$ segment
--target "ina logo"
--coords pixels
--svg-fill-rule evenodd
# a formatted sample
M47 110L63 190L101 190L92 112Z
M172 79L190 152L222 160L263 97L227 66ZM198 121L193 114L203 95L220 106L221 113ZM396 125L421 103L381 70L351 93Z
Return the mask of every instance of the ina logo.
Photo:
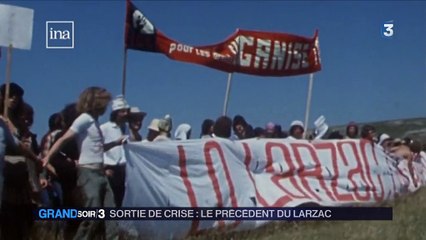
M74 49L74 21L46 21L46 48L51 49Z

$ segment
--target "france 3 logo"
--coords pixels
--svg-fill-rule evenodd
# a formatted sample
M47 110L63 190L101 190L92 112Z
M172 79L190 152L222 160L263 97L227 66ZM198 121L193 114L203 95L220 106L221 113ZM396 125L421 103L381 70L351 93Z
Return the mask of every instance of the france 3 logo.
M393 20L388 21L384 22L381 28L381 33L382 37L387 38L392 38L394 35L395 34L394 29L394 25L395 25Z

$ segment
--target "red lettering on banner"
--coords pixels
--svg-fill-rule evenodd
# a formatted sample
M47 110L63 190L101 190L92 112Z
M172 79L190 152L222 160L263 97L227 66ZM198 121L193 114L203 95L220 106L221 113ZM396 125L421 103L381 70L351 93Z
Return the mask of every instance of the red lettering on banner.
M295 157L300 166L299 175L301 179L302 184L307 191L320 202L322 200L311 188L306 178L307 177L314 177L318 179L320 183L320 185L332 200L333 198L330 192L327 188L324 180L322 174L321 164L316 153L314 148L311 145L303 143L291 143L291 146L294 152ZM315 163L314 169L310 171L305 170L305 165L302 159L299 148L304 148L308 150L311 158Z
M394 196L395 197L396 197L395 195L396 193L396 189L397 191L396 187L395 178L396 174L392 173L391 176L393 186Z
M271 206L260 194L255 183L255 181L252 175L252 173L250 169L250 165L252 158L250 149L248 144L246 143L242 143L244 150L245 155L245 159L244 164L245 162L247 172L252 183L255 189L256 195L256 197L261 205L265 207L269 207ZM287 197L284 202L285 203L286 203L290 200L288 200L288 196L285 197ZM279 206L285 206L283 205L285 204L281 205Z
M291 65L291 69L293 70L297 70L301 67L302 57L302 53L301 55L302 49L302 44L297 42L294 44L293 55L294 53L293 61Z
M401 184L403 188L404 186L404 190L401 192L408 191L410 180L410 178L406 175L405 174L403 170L399 167L395 168L397 169L399 174L404 178L405 178L405 182L400 178L398 179L400 183L400 186ZM408 167L407 165L407 169L408 171ZM403 161L405 161L404 159ZM407 183L409 184L406 184Z
M277 71L288 70L297 71L301 69L305 69L310 67L309 58L309 52L311 48L311 44L307 43L288 41L290 42L280 41L275 39L257 38L250 36L240 35L232 42L238 42L240 47L239 56L239 62L242 67L247 67L257 69L261 68L262 69L279 70ZM233 49L232 45L227 48Z
M378 202L382 202L384 198L384 188L382 180L380 174L376 174L380 187L380 191L381 191L380 195L378 195L376 186L372 179L370 167L370 162L369 164L368 159L366 151L366 147L369 146L372 148L373 157L375 162L378 167L379 165L376 155L375 148L370 141L362 140L360 141L361 151L365 165L365 169L367 174L367 177L370 182L372 186L373 195L376 201Z
M324 188L326 191L327 196L333 201L336 201L336 199L342 201L344 201L348 198L344 198L347 196L345 194L341 195L338 193L336 188L337 184L338 172L337 174L335 173L333 177L331 182L332 192L327 188L324 181ZM337 155L335 145L332 143L313 143L313 147L316 149L321 150L329 150L331 154L332 159L331 160L332 164L337 163ZM333 195L334 192L334 197Z
M370 187L367 182L365 178L361 160L357 150L356 144L353 142L347 141L343 141L341 142L337 142L337 147L339 151L340 155L347 165L348 162L344 151L342 146L346 144L350 146L351 148L356 161L357 166L355 168L348 171L348 178L352 183L354 186L354 193L357 200L362 201L368 201L370 198ZM354 174L360 174L360 176L362 180L366 186L366 195L364 196L361 195L358 189L359 187L357 184L353 179Z
M239 62L242 67L250 67L252 62L252 54L248 53L244 53L250 51L244 51L246 46L247 47L253 46L254 42L254 37L250 36L239 36L238 39L239 44L241 49L239 53Z
M225 174L226 181L229 188L230 197L231 199L231 203L232 207L238 207L237 199L236 198L234 186L231 178L228 166L225 159L223 151L221 147L216 141L210 141L205 144L204 149L205 158L208 169L208 173L213 183L214 190L216 194L216 198L218 202L218 207L223 207L222 192L221 194L220 188L217 177L216 178L215 170L213 166L213 162L210 154L212 150L216 150L219 155ZM224 222L219 220L219 226L224 226Z
M418 179L416 174L414 170L413 161L414 160L408 160L408 168L414 187L418 187L417 186Z
M266 168L266 172L274 174L271 178L272 182L280 189L288 195L282 197L276 201L273 205L273 207L285 206L289 202L294 198L306 198L310 199L309 195L304 192L295 179L296 169L290 156L289 149L285 145L281 143L267 142L265 147L267 160ZM280 174L274 173L272 165L273 161L272 154L272 148L277 148L281 150L283 159L289 168L287 172ZM301 195L295 195L286 189L281 185L280 180L287 177L288 177L293 187L301 193Z
M397 176L396 171L396 170L392 165L391 163L387 162L387 163L389 170L391 176L390 177L392 181L393 190L394 196L393 194L394 199L396 197L396 193L397 189L396 186L395 177ZM390 193L392 193L392 189L390 189Z
M281 70L283 68L286 54L286 46L287 46L286 42L282 42L278 41L275 40L274 43L273 51L273 55L271 61L271 65L270 69L273 70L277 69Z
M193 188L188 176L188 174L186 166L186 157L184 149L182 145L178 145L179 160L180 174L187 192L190 204L192 208L198 207L198 206ZM191 227L188 233L188 235L192 235L197 233L198 228L199 224L199 220L194 219L192 222Z
M251 174L250 167L251 162L252 158L251 152L248 144L244 142L242 143L243 147L245 156L244 161L244 165L245 163L246 168L248 171L250 177L253 181L254 184L254 181Z
M345 194L341 194L339 193L337 188L339 175L339 169L337 159L337 151L335 145L331 143L322 143L314 146L317 148L321 147L324 148L328 148L331 150L332 158L332 163L333 167L334 175L331 182L332 190L334 195L338 201L354 201L354 199L351 193ZM348 166L348 162L347 162L346 158L342 158L343 162L346 166Z
M420 153L414 153L411 162L412 163L411 165L413 173L413 176L414 186L417 187L421 184L421 181L420 176L424 175L424 166L422 161L422 157ZM416 168L414 163L416 163L417 167ZM418 171L413 171L416 169Z
M285 68L288 69L289 69L290 65L290 64L292 61L292 54L291 54L293 50L292 47L293 47L293 43L291 42L287 44L287 55Z
M256 38L257 45L255 58L254 65L255 68L259 68L260 66L261 65L262 67L262 69L264 69L268 68L270 55L271 47L271 40L269 39L264 39ZM260 63L263 62L262 65Z
M259 202L261 198L265 203L266 201L260 195L259 193L250 169L250 165L252 158L251 152L248 144L244 142L245 143L242 143L244 151L245 156L244 161L244 165L245 163L247 173L252 183L255 190L256 196L259 200ZM239 225L241 221L238 221L238 223Z

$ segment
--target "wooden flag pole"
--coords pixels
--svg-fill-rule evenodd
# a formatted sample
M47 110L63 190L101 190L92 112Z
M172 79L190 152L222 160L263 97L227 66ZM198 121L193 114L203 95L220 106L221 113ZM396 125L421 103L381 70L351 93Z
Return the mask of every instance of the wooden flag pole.
M7 55L6 72L5 87L5 91L3 113L3 117L6 119L8 119L8 109L10 85L11 68L12 54L13 45L11 43L8 48Z
M226 92L224 103L223 112L223 114L221 115L226 116L227 114L227 113L229 98L230 92L232 79L233 75L233 73L228 73L228 78Z
M309 77L309 82L307 98L306 109L305 113L304 126L305 129L303 138L305 138L306 140L307 135L308 125L310 110L311 104L311 100L313 84L313 80L314 76L312 72Z
M127 48L125 48L124 51L123 67L122 80L122 95L125 96L126 79L127 60Z

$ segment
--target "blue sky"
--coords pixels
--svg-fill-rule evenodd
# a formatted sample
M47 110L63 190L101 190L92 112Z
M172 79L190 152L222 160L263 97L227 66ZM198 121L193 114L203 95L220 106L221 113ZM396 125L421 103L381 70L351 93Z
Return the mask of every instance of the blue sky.
M426 116L426 3L406 1L342 1L134 1L135 5L144 13L157 28L170 38L189 45L207 45L221 42L238 28L252 30L288 33L311 37L315 29L319 30L322 70L315 74L310 123L318 116L324 115L330 125L345 124L350 121L362 122ZM31 51L13 50L12 80L23 86L26 92L24 97L36 110L33 131L41 137L47 130L47 121L50 114L60 110L65 104L76 100L83 89L94 84L105 87L115 95L121 93L125 1L2 1L2 3L31 8L35 11L32 47ZM139 107L148 113L144 123L143 136L152 118L162 117L168 113L172 115L175 127L180 123L186 122L193 126L193 137L198 136L201 122L206 118L216 119L222 112L228 73L197 65L170 60L162 54L130 50L128 54L126 98L130 104ZM308 75L292 77L261 77L234 73L228 113L231 117L240 113L254 126L263 126L270 121L280 123L286 130L293 119L304 119L308 81ZM56 21L70 20L75 22L75 49L45 49L46 21ZM381 37L381 28L384 22L394 20L394 37L388 38ZM6 60L4 48L0 64L0 79L4 81ZM106 121L110 111L100 121Z

